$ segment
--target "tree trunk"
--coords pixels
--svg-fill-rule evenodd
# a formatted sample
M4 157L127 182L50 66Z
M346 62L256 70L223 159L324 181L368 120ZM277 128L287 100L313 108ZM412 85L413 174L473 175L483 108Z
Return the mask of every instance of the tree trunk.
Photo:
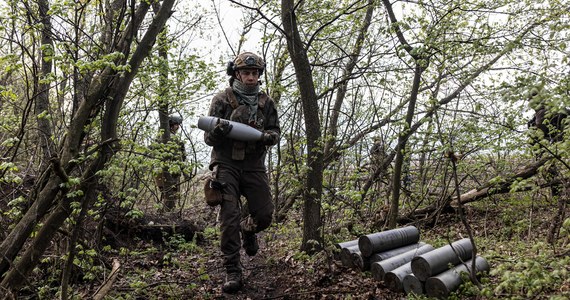
M459 205L458 201L460 199L462 204L465 204L483 199L490 196L507 193L511 191L511 186L515 181L527 179L537 174L539 168L553 158L545 157L540 160L535 162L532 164L525 167L520 171L513 174L506 178L501 183L493 182L489 182L478 188L469 191L460 195L458 200L457 196L448 198L444 203L443 206L451 207L455 207ZM439 207L435 205L431 205L427 207L413 211L409 218L427 218L425 216L446 207ZM522 191L527 190L527 188L520 190Z
M387 222L388 228L395 228L397 225L397 220L399 213L399 209L402 173L403 168L405 161L405 156L410 154L405 153L407 141L409 137L408 131L414 116L416 103L422 74L425 69L418 64L423 63L416 60L416 65L410 99L406 116L404 127L398 138L398 143L396 147L396 156L394 168L392 187L392 197Z
M393 177L393 187L391 203L387 222L388 228L394 228L397 224L397 220L399 213L399 202L401 185L402 171L405 155L410 155L405 153L407 141L411 134L411 126L414 116L417 97L420 89L421 80L421 76L423 72L427 67L429 60L427 56L420 51L414 52L414 48L407 41L399 26L391 5L390 0L382 0L388 14L390 21L394 27L398 40L403 47L413 59L415 64L414 75L404 126L399 135L396 150L396 156Z
M515 181L527 179L537 174L538 172L538 168L543 165L548 161L552 159L552 157L545 157L526 167L522 170L506 178L500 183L488 183L481 187L467 192L459 196L459 200L457 197L452 198L452 202L450 204L453 206L457 206L460 198L461 203L466 203L473 202L486 197L497 194L505 193L511 191L511 186Z
M101 137L103 141L99 150L100 154L85 174L80 186L84 191L88 191L89 180L97 180L96 174L112 156L116 151L116 129L118 116L125 96L132 81L143 59L147 57L155 41L157 35L161 31L172 12L173 0L164 0L159 12L153 20L132 56L128 55L124 57L131 57L129 63L131 70L119 78L113 76L109 69L104 70L98 78L92 82L88 98L78 109L72 122L65 142L61 160L54 159L59 167L52 168L68 174L76 165L70 161L77 156L84 126L92 119L93 111L100 109L101 99L110 99L105 102L105 113L102 120ZM51 176L47 185L43 189L32 206L3 243L0 246L0 254L3 254L0 266L0 275L2 275L18 253L35 226L49 208L60 190L60 186L65 176L60 174L60 176ZM23 278L37 265L46 247L50 242L54 233L68 216L70 212L68 208L70 198L63 198L61 203L45 222L43 227L32 242L33 246L29 248L19 261L17 266L3 278L1 286L9 290L17 289L24 282ZM129 54L130 44L141 23L144 16L148 10L148 4L142 3L120 41L118 45L123 53Z
M51 157L52 164L51 168L47 166L46 175L41 177L46 181L38 181L35 188L40 191L31 199L32 205L14 228L0 245L0 277L6 272L30 235L37 223L41 221L47 212L52 206L61 189L60 185L65 181L63 174L69 174L77 167L75 159L79 156L79 150L84 138L83 128L90 123L98 110L100 110L101 100L106 98L110 89L109 86L114 78L112 68L106 67L97 78L94 79L89 89L87 98L78 108L73 117L65 138L62 143L61 157ZM128 38L124 36L120 39L119 46L126 47ZM58 171L59 175L54 177L50 175L54 170ZM125 48L120 48L117 50L127 52ZM140 26L141 20L135 18ZM118 65L124 62L117 61ZM128 26L134 28L132 24ZM126 30L127 33L131 31Z
M158 111L159 115L160 127L162 134L160 141L161 143L166 144L171 140L171 136L169 120L169 110L170 106L169 99L168 76L169 74L168 53L168 47L166 39L167 30L165 29L160 35L157 45L159 57L159 74L158 78L159 84L159 89L158 93L159 101L159 106ZM169 166L165 165L162 169L163 186L161 192L162 209L168 212L173 211L179 199L178 187L175 178L168 170Z
M270 177L273 173L276 178L269 178L273 185L273 199L275 206L274 219L279 220L279 209L282 205L279 201L281 192L279 182L280 184L282 161L282 155L283 151L279 142L276 146L277 148L276 150L277 160L275 164L275 167L271 166L268 168ZM268 92L270 97L274 100L277 105L279 105L282 95L282 90L280 87L283 77L286 65L287 57L287 52L284 50L277 60L276 66L274 71L274 75L273 86L268 88ZM268 156L271 157L271 153L268 153ZM274 148L270 148L270 150Z
M52 139L52 128L48 117L51 113L49 107L49 82L46 82L52 70L52 61L51 57L54 53L51 29L51 20L48 13L49 9L49 2L45 0L38 1L40 18L43 26L41 36L41 53L40 57L41 65L41 70L39 76L34 76L34 87L37 92L37 98L35 104L35 112L38 124L39 132L39 144L42 150L42 158L40 166L40 171L48 162L55 150L55 145ZM44 83L38 83L43 79Z
M53 200L60 190L61 179L56 176L52 176L49 181L39 194L32 205L0 245L0 277L11 267L15 258L36 225L43 217L52 205Z
M71 202L77 199L73 198L65 197L60 202L55 209L49 216L33 240L30 246L20 258L12 269L6 275L0 284L0 287L10 290L16 290L25 283L26 276L37 264L59 229L71 213ZM103 166L102 156L93 162L84 176L84 180L78 189L84 191L84 195L82 201L88 201L88 195L95 193L95 182L98 177L94 175L96 170L100 170Z
M295 11L295 4L293 0L282 0L281 4L283 24L286 36L288 49L290 55L293 63L300 92L304 115L305 127L307 134L307 146L308 150L307 161L308 171L306 175L306 181L303 193L304 203L304 213L303 238L301 250L305 251L310 254L314 253L320 250L324 247L324 240L321 232L322 228L321 210L320 203L322 195L323 163L323 149L321 137L321 130L317 97L312 76L312 72L304 44L300 36L298 29Z

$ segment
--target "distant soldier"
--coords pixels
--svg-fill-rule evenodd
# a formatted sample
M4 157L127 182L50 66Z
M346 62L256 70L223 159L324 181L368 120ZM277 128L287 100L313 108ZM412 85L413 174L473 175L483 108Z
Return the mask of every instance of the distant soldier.
M529 128L533 128L540 129L534 131L531 135L533 145L538 147L537 157L541 157L549 146L563 140L564 136L564 128L566 120L565 120L569 113L565 108L563 111L553 111L552 109L548 109L543 98L537 90L533 89L529 94L530 105L535 111L533 117L529 120L527 124ZM548 170L547 180L551 181L558 177L558 172L554 163ZM556 196L560 195L560 184L554 184L551 186L552 196ZM555 149L551 149L548 151L555 151Z
M155 177L155 181L161 193L161 203L163 203L165 211L172 211L180 199L180 191L181 175L184 174L184 163L186 160L185 146L181 138L177 133L181 126L182 122L182 117L178 115L170 115L169 120L170 140L161 148L160 158L166 165L160 173ZM160 142L162 138L158 138L158 142ZM177 164L177 166L173 167L173 164Z
M385 146L381 137L374 137L374 142L370 150L370 155L372 167L373 167L375 171L375 168L382 165L383 161L386 157L386 151Z
M569 113L570 112L566 109L563 111L559 112L548 110L547 109L542 101L531 104L534 108L535 112L532 118L528 123L529 128L534 127L540 129L542 136L538 136L537 139L544 138L551 144L562 141L563 140L565 120ZM536 91L531 94L531 98L537 97Z
M531 133L532 143L534 146L538 146L537 157L540 157L545 154L556 155L560 155L555 148L550 147L564 139L564 130L567 120L566 119L570 113L567 108L560 111L555 111L546 105L543 97L538 90L532 90L529 96L530 104L535 112L532 118L527 124L529 128L534 128L538 129ZM556 239L562 218L560 214L564 212L565 201L561 198L563 189L562 179L554 161L546 170L545 178L550 186L552 197L557 200L559 207L559 214L555 215L547 238L550 243Z
M390 165L387 169L383 167L384 161L388 155L385 143L383 142L383 138L378 136L379 137L374 137L373 144L369 151L370 157L370 169L372 176L378 176L374 179L376 188L375 189L376 197L384 198L384 205L389 205L389 195L391 191ZM379 197L382 193L383 189L387 189L385 190L386 196Z

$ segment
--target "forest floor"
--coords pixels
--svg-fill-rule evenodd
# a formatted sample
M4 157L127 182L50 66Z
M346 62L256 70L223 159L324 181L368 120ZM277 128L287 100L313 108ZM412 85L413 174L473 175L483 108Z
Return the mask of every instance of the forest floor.
M232 295L223 293L221 289L225 275L220 256L216 211L204 205L186 212L184 217L195 221L203 230L190 242L176 236L164 239L164 243L155 243L138 239L122 241L124 246L104 248L103 255L94 257L93 265L105 265L104 270L95 270L96 278L84 281L80 279L72 284L76 299L91 299L110 277L109 271L114 260L120 264L117 277L109 283L110 288L103 299L422 299L417 297L391 291L381 282L375 281L369 272L363 272L343 266L340 261L333 258L334 243L358 238L357 229L351 228L352 235L344 230L346 238L327 242L326 250L310 257L299 250L302 232L300 216L291 216L288 221L274 226L259 234L260 250L256 256L248 257L243 250L241 260L244 271L244 285L242 290ZM534 257L541 249L535 249L544 241L553 212L552 206L533 206L530 210L513 207L509 204L487 202L479 207L466 207L466 215L476 239L479 254L486 258L493 269L523 257ZM420 230L422 241L438 246L467 236L464 226L455 214L442 214L435 224L414 223ZM570 280L562 278L561 284L544 288L534 299L570 299ZM525 299L519 290L512 294L500 290L491 297L473 296L461 294L452 299ZM505 279L499 274L488 278L484 284L494 289L497 284ZM564 247L569 247L568 235L563 239ZM570 266L562 266L562 271L570 273ZM88 276L84 269L76 278ZM326 226L338 225L333 222L329 221ZM58 288L55 283L52 292Z
M371 276L344 266L332 257L332 247L311 257L298 251L301 231L299 225L296 229L274 227L257 235L261 250L256 255L249 258L241 248L241 260L243 271L243 289L235 294L223 293L221 287L225 278L225 274L219 248L218 229L210 228L192 243L172 241L166 246L141 242L126 255L117 254L114 258L121 262L122 270L111 291L107 296L111 299L397 299L402 298L403 294L394 293L373 280ZM91 288L82 292L84 296L94 293Z

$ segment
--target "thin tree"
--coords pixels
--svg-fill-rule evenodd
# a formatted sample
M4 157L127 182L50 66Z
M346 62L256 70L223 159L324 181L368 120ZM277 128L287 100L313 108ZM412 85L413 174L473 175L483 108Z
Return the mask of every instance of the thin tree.
M88 195L93 194L96 182L98 178L97 173L118 150L117 121L127 91L143 60L148 56L157 37L172 13L173 0L164 0L157 14L140 40L136 49L131 53L131 46L146 14L149 10L150 4L143 1L136 9L132 7L131 18L121 36L117 37L115 45L111 50L121 53L115 62L116 65L129 65L130 69L121 74L111 67L106 67L91 83L88 96L75 113L62 146L61 155L52 157L50 169L45 171L54 175L44 177L46 182L40 185L41 189L36 195L30 208L0 245L0 252L2 256L0 264L0 274L4 275L0 287L8 291L17 290L25 281L26 276L37 264L57 231L71 212L70 206L72 201L89 201ZM84 137L83 129L92 122L99 111L103 112L101 121L102 125L100 132L101 141L96 149L99 155L86 165L77 185L73 185L70 176L77 168L79 151ZM22 254L21 252L23 245L30 236L36 224L43 220L43 225L39 231L30 241L30 245ZM21 254L19 260L14 262L17 254Z
M409 136L408 131L411 126L415 112L418 95L420 89L421 79L423 73L429 65L429 56L428 49L418 49L411 46L406 39L399 26L391 5L390 0L382 0L388 14L391 23L394 24L394 29L400 43L408 54L412 57L414 64L414 74L406 113L402 131L399 134L395 151L396 155L392 183L392 198L390 204L390 208L387 220L387 225L390 229L396 227L396 223L399 213L399 209L402 173L404 162L407 140Z
M295 71L301 97L307 142L307 162L308 170L305 179L303 194L304 203L303 220L303 238L301 250L311 253L321 250L323 246L321 211L323 168L323 145L320 122L319 109L312 72L304 42L301 38L297 24L296 6L293 0L282 0L281 5L283 26L289 52Z

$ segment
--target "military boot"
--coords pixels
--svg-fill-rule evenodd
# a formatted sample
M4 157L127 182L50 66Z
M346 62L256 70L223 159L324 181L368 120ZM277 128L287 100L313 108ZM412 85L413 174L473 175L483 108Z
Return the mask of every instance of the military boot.
M247 255L250 256L255 256L259 250L259 246L257 240L256 234L252 232L242 232L243 246Z
M245 251L248 256L255 256L259 250L259 246L257 240L256 234L255 234L257 226L254 220L250 215L240 222L241 231L242 239L242 245Z
M224 283L222 287L222 291L225 293L235 293L239 291L242 287L242 276L241 272L229 272L226 274L226 278Z

